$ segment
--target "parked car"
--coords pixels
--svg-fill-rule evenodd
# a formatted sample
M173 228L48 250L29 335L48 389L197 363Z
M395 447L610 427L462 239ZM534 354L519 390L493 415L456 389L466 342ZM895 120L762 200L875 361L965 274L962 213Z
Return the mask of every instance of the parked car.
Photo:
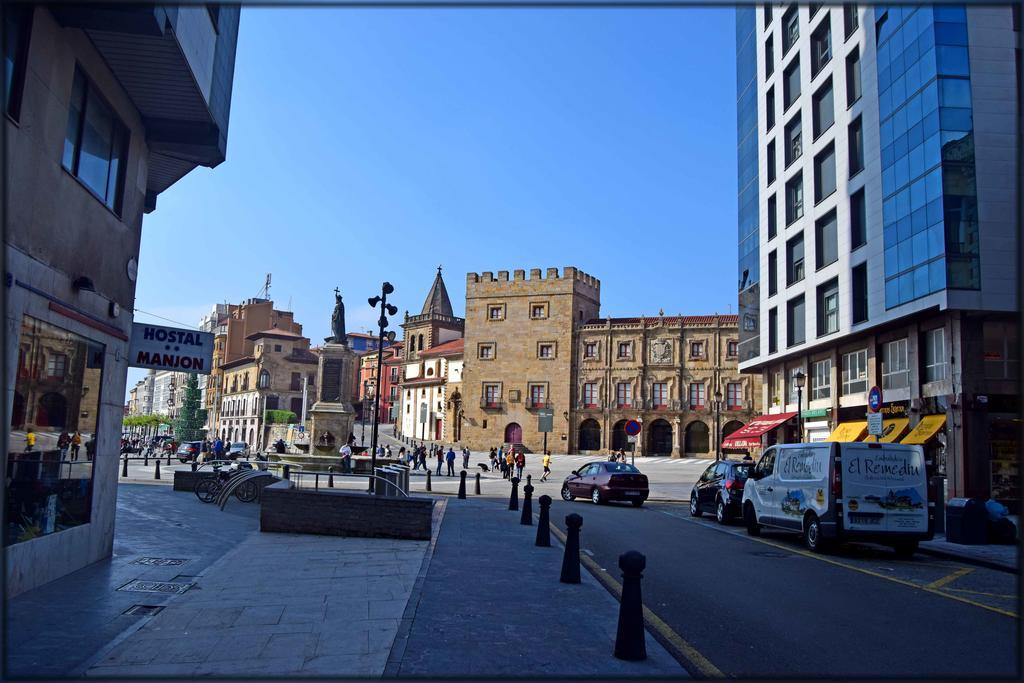
M236 459L239 457L244 457L248 455L248 444L245 442L234 442L229 445L226 451L225 456L226 459Z
M693 487L690 498L690 514L695 517L700 517L705 512L713 510L717 520L722 525L742 515L742 499L744 484L755 466L753 461L730 461L726 460L709 465Z
M758 535L763 526L800 532L808 549L821 552L830 541L861 540L891 545L902 556L912 556L921 540L930 540L933 535L935 493L930 490L922 446L873 442L823 443L775 445L764 452L745 485L742 499L744 520L751 535Z
M187 463L191 461L198 461L202 446L202 441L188 441L181 443L177 450L176 455L181 463Z
M561 492L562 500L571 501L578 497L586 497L596 504L600 504L610 501L629 501L636 507L641 507L649 495L648 479L634 466L626 463L602 461L587 464L565 478Z

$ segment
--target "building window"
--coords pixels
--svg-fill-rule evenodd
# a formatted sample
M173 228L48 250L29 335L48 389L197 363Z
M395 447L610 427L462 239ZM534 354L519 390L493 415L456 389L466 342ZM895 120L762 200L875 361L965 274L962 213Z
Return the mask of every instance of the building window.
M775 95L774 86L768 88L766 95L766 131L771 131L775 124Z
M851 250L856 249L866 244L866 216L865 191L862 187L861 189L853 193L850 198L851 244Z
M782 19L782 40L783 56L799 41L799 19L796 5L794 4L787 10Z
M616 405L620 408L625 408L631 406L632 402L632 385L628 382L619 382L616 386Z
M775 141L773 140L767 144L766 161L766 181L769 185L775 181L776 177L776 169L777 165L776 160Z
M842 358L842 394L846 396L866 393L867 387L867 349L844 354Z
M764 28L767 28L770 24L772 20L772 7L769 1L763 4Z
M773 238L777 235L777 204L776 195L772 194L767 201L767 222L768 238L769 240Z
M815 173L814 185L815 189L815 203L818 203L836 191L836 173L834 144L829 144L823 151L816 156L814 161Z
M738 341L734 340L727 340L727 357L734 357L738 356Z
M798 372L802 372L801 367L795 367L790 369L789 374L790 378L789 383L789 403L796 404L799 409L800 407L802 389L798 389L797 383L795 377Z
M274 347L274 351L277 352L281 352L282 350L282 345L278 344L275 344Z
M805 341L805 298L803 294L790 300L787 304L787 346L792 346L800 344Z
M769 36L765 42L765 78L766 80L772 76L774 72L774 64L775 60L774 55L774 46L773 37Z
M768 311L768 349L769 353L775 353L778 349L778 309L774 307Z
M492 407L490 408L498 407L500 403L500 384L484 384L484 401L485 407Z
M843 5L844 29L845 38L848 39L859 26L858 5L851 3Z
M785 166L787 167L802 155L801 132L801 119L799 113L786 125L785 132Z
M867 266L866 262L860 264L852 269L852 275L851 279L852 287L852 324L858 324L868 321L868 297Z
M597 384L594 382L588 382L583 385L582 392L584 408L593 408L597 407Z
M5 111L15 121L19 120L21 103L23 92L33 12L33 6L23 6L8 4L4 10L4 57Z
M860 67L859 48L855 48L848 56L846 60L846 82L847 102L848 108L862 97L862 89Z
M531 319L543 319L547 318L547 304L543 303L534 303L530 305Z
M831 77L825 83L814 95L812 99L813 123L813 131L814 139L817 139L834 124L834 103L832 83Z
M777 279L778 275L777 254L777 250L772 250L768 255L768 296L774 296L777 292Z
M659 409L667 408L668 400L667 383L662 382L652 383L652 403L654 408Z
M94 195L116 214L120 215L129 136L128 129L114 113L82 71L76 68L66 130L62 163L65 169L80 180Z
M619 342L617 348L617 358L622 359L628 359L632 357L632 342Z
M542 384L533 384L529 386L530 404L531 408L544 408L546 404L545 401L545 386Z
M812 77L818 74L824 66L830 62L832 57L830 26L831 25L827 17L820 25L818 29L812 34L811 43Z
M726 386L726 410L742 410L742 405L743 394L742 389L742 383L736 382L729 382Z
M783 89L783 110L786 111L795 103L801 94L800 67L799 59L797 57L784 72Z
M811 372L811 400L826 399L830 398L831 394L831 359L823 359L812 363Z
M689 350L690 352L689 357L692 359L699 359L704 357L704 341L692 341L689 345Z
M390 381L394 383L398 381L398 368L393 366L390 370Z
M261 370L259 375L258 382L258 388L265 389L269 387L270 383L270 373L266 370Z
M504 319L504 304L493 304L488 306L488 319L493 321L498 320Z
M822 336L834 333L839 330L839 297L838 278L833 279L817 287L817 336Z
M815 233L816 269L820 269L837 261L838 256L837 216L834 210L815 222Z
M901 389L909 387L908 339L904 338L888 342L883 345L882 354L883 361L882 368L882 385L884 390L895 389Z
M779 405L781 401L783 377L781 372L777 371L772 376L768 384L769 396L769 403L771 406L775 406Z
M588 359L592 359L597 357L597 344L594 342L586 342L584 345L584 358Z
M787 241L787 287L804 279L805 274L804 261L804 243L803 232Z
M864 169L864 155L863 134L862 119L859 115L849 126L848 133L849 159L849 174L851 178L860 172Z
M924 336L925 365L924 382L932 382L947 379L947 364L944 328L937 328L926 332Z
M538 343L538 358L543 359L553 359L555 356L555 343L545 342Z
M492 343L482 343L478 345L478 359L487 359L487 360L495 358L495 345Z
M786 183L785 193L786 199L786 225L788 226L803 216L804 211L803 200L803 192L802 173L798 173Z
M704 409L705 403L705 394L706 388L704 383L690 383L689 388L689 407L692 409Z
M47 355L46 374L48 378L57 379L63 379L66 373L67 361L67 356L64 354L51 353Z

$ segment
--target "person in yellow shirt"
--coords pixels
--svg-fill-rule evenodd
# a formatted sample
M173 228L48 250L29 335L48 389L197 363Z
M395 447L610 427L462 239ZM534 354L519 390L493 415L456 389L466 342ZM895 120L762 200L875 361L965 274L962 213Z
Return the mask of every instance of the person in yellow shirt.
M36 436L34 432L32 427L28 427L26 433L25 437L26 443L25 452L30 452L34 449L36 442Z
M514 475L514 469L515 461L514 450L511 446L505 456L506 464L507 478L512 479Z
M82 437L80 432L77 430L71 438L71 459L77 461L79 454L80 447L82 442Z
M543 473L540 481L546 481L548 477L551 472L550 467L551 458L550 451L545 451L542 461L543 469Z

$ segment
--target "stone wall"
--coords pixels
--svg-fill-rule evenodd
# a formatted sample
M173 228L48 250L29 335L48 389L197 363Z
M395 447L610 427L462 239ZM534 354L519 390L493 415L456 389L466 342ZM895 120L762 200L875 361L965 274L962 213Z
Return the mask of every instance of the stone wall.
M313 490L291 488L290 482L283 481L269 486L263 491L260 513L260 531L267 532L321 534L325 535L392 538L416 540L430 540L433 500L425 497L376 497L361 493L333 490Z

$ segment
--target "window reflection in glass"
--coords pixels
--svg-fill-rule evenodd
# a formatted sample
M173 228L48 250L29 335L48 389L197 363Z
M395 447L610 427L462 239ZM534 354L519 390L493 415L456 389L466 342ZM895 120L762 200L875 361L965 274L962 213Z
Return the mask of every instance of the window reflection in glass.
M105 347L54 325L25 315L19 341L19 363L15 385L8 443L4 545L10 545L90 522L93 466Z

